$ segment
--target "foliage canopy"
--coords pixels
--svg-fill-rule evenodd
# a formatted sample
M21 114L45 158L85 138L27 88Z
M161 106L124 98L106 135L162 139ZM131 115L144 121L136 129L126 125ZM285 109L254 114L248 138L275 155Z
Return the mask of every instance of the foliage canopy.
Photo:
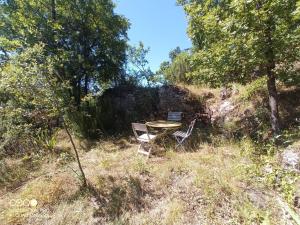
M73 88L72 94L75 98L77 103L80 103L81 97L86 95L90 90L99 89L103 82L116 82L120 79L123 66L126 59L127 36L126 32L129 26L129 22L125 18L114 13L114 5L111 0L75 0L31 0L27 1L19 0L8 0L0 2L0 27L2 31L0 38L0 54L2 63L9 59L11 55L20 52L25 49L39 43L45 43L45 53L49 56L55 55L57 59L55 63L55 67L59 72L61 78L70 82Z
M190 53L187 51L183 51L178 47L177 46L174 50L170 51L169 56L170 61L165 61L161 63L159 73L163 74L166 80L172 83L190 83L191 79L186 75L190 72Z
M202 1L196 0L184 0L178 2L183 5L189 19L188 33L193 42L194 52L191 61L192 67L192 71L189 76L200 83L208 83L213 86L217 86L231 82L238 82L245 83L258 77L267 74L267 71L272 63L277 66L272 69L280 80L294 82L297 78L294 68L294 64L299 58L299 17L295 16L297 11L297 0L288 1L282 0L251 0L247 1L241 0L224 0L218 1L206 0Z
M2 141L1 147L20 141L23 137L28 135L28 138L38 135L41 130L47 128L50 119L59 117L66 105L67 96L65 95L67 87L64 83L58 83L53 64L54 60L50 57L45 57L44 52L43 45L35 45L10 59L5 65L0 68L0 98L1 106L0 110L1 126L0 138Z

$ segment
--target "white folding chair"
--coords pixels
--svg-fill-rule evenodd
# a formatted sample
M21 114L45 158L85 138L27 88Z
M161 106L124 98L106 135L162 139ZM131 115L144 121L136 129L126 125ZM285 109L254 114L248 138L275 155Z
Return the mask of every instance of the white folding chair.
M132 123L132 128L136 139L140 144L138 148L138 153L141 153L146 155L149 157L151 153L151 151L153 147L153 142L156 137L156 135L153 135L149 133L146 125L145 124L137 123Z
M167 120L170 121L181 121L182 117L182 112L168 112L168 115Z
M196 122L196 119L194 119L190 124L188 130L185 132L181 131L177 131L173 133L173 135L175 138L178 144L176 145L175 149L177 149L180 145L184 150L184 148L183 144L186 139L191 135L193 129Z

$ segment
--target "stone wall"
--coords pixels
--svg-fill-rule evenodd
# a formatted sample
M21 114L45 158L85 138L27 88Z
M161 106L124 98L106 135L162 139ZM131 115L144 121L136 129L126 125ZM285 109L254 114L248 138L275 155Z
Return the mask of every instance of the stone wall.
M205 106L201 103L200 99L192 94L186 89L171 85L159 87L158 88L128 87L120 87L108 90L100 97L101 101L99 104L104 101L109 103L114 108L112 112L121 114L115 116L123 118L119 121L127 124L136 121L146 121L158 119L167 119L167 115L169 111L178 111L183 112L183 121L189 122L194 118L205 113Z
M206 108L200 100L200 99L191 93L186 89L171 85L167 85L169 86L163 86L158 90L159 100L158 108L160 113L159 114L162 118L166 118L169 111L172 111L183 112L183 120L189 121L196 117L200 117L198 116L201 115L205 114L206 110Z

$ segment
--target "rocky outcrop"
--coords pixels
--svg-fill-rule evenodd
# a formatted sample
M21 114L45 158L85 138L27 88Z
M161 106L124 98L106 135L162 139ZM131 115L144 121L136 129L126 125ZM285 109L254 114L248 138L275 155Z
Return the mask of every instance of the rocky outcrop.
M106 130L109 129L120 130L123 128L127 130L130 123L140 121L140 122L158 119L166 119L169 111L178 111L183 112L183 121L187 123L196 117L209 124L210 121L208 113L206 111L206 107L198 96L194 95L189 91L187 89L172 85L167 85L153 88L123 86L110 89L104 92L102 96L99 97L98 102L99 107L101 107L100 112L99 119L104 118L102 129Z
M212 112L211 122L213 126L223 133L227 137L234 137L246 135L255 135L256 132L260 125L260 120L263 118L258 118L258 113L257 109L259 108L260 112L262 112L262 116L268 116L268 110L266 106L260 102L248 101L249 102L243 101L239 98L239 93L238 88L234 87L229 89L224 88L220 90L220 94L219 99L209 106Z
M206 107L200 100L197 96L194 95L186 89L175 86L170 85L159 88L158 92L159 100L158 108L160 113L159 114L164 119L169 111L176 111L183 112L183 120L189 121L196 117L206 121L208 118L204 118L207 113Z
M300 143L297 143L290 146L289 146L280 154L281 162L282 167L288 170L295 171L299 173L300 173Z

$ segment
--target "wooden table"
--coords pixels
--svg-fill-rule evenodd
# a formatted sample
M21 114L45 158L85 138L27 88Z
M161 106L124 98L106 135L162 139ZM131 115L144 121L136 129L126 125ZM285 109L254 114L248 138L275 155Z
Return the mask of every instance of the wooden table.
M170 129L174 129L178 128L182 126L182 123L173 121L160 120L156 120L158 121L146 122L146 126L148 126L154 128Z
M179 128L182 126L182 123L173 121L159 120L156 121L146 122L146 126L147 126L152 129L159 130L157 129L164 130L158 134L157 135L157 139L161 140L159 145L165 145L166 140L167 140L170 133ZM166 149L166 147L163 148Z

